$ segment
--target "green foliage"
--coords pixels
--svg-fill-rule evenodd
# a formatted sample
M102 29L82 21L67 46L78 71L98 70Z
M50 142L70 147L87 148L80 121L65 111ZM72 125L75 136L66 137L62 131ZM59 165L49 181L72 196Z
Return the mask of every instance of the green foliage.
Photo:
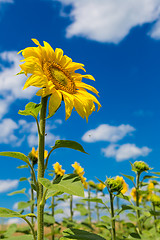
M47 200L49 198L47 197L53 196L58 192L62 192L82 197L84 196L84 191L83 186L79 177L75 174L65 174L64 176L60 176L54 180L53 185L48 179L42 178L40 178L39 181L47 190L48 188L48 194L46 197Z
M23 188L23 189L9 193L8 196L11 196L17 194L24 194L26 190L26 188Z
M18 202L18 209L25 209L32 206L33 205L35 201L33 199L32 201L26 202Z
M105 240L105 238L104 238L99 235L92 233L82 230L70 228L71 229L65 229L67 230L63 231L63 238L62 236L61 240L68 238L66 239L72 239L87 240Z
M13 233L15 233L17 229L17 225L15 224L11 224L8 228L6 232L4 234L5 239L6 238L10 237Z
M18 212L16 212L12 210L5 208L0 207L0 217L8 218L13 217L23 218L26 217L37 217L33 214L29 214L31 213L24 215L22 215Z
M73 149L79 151L83 153L86 153L87 154L83 148L80 144L74 141L68 140L58 140L55 142L55 146L51 147L54 149L61 148L68 148Z
M41 104L38 104L32 102L28 103L25 107L25 110L19 110L18 114L19 113L21 115L30 116L28 115L35 117L33 118L37 118L38 115L42 106Z
M28 164L29 164L29 160L27 156L22 153L18 152L0 152L0 156L3 156L15 158L19 159L27 163Z

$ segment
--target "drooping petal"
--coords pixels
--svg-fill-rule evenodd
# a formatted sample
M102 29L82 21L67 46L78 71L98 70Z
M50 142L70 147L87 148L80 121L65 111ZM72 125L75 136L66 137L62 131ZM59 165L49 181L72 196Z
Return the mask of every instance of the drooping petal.
M90 85L86 84L83 82L76 82L76 86L78 89L82 89L85 88L93 92L94 92L97 96L99 92L93 87Z
M66 94L63 94L63 95L65 106L66 120L70 117L72 111L74 106L73 99L70 97L66 96Z
M74 104L75 108L79 115L83 118L86 116L86 112L83 102L76 97L74 99Z
M84 64L72 62L69 64L67 64L69 65L65 67L66 70L70 72L77 71L75 70L82 69L83 71L87 71L83 68Z
M44 78L40 75L31 75L27 80L24 86L23 90L30 86L41 87L45 87L46 85L46 79Z
M79 90L80 93L85 96L89 99L96 103L97 103L98 107L98 110L96 111L100 111L99 110L101 106L101 105L94 95L91 94L84 90Z
M44 47L46 52L47 58L48 60L53 61L54 61L55 57L55 53L53 49L50 45L50 44L44 41Z
M53 93L52 94L49 101L49 115L52 116L56 111L59 107L61 103L62 99L62 96L60 92L58 91L56 91Z

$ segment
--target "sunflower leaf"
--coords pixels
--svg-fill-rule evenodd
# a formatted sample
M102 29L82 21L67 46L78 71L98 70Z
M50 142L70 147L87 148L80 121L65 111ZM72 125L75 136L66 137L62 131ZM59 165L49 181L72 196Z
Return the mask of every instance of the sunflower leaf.
M26 116L30 115L34 117L34 118L38 118L37 117L42 106L41 104L38 104L31 102L29 103L25 106L25 110L19 110L19 112L17 112L21 115L25 115Z
M55 146L51 147L54 149L61 148L69 148L82 152L87 154L83 148L80 144L74 141L68 140L58 140L55 142Z
M15 158L19 159L27 163L28 164L29 164L29 160L27 156L22 153L18 152L0 152L0 156L3 156Z

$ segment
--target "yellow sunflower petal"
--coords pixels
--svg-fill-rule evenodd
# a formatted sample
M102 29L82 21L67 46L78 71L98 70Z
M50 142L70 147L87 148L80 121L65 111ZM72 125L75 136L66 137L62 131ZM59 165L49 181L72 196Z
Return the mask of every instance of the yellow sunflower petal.
M99 93L95 88L90 85L86 84L83 82L76 82L76 87L79 88L85 88L93 92L98 96L98 92Z
M73 101L71 98L67 97L65 96L67 95L63 95L65 106L66 120L70 117L72 111L74 106Z
M49 102L49 115L53 115L56 111L60 105L62 100L62 96L60 92L56 91L51 95Z
M58 64L61 60L63 55L63 50L59 48L56 48L55 51L55 60Z
M36 94L38 96L44 97L50 95L51 93L49 89L47 88L43 88L39 90Z
M23 89L25 89L30 86L40 87L44 87L46 85L46 81L44 77L43 79L41 75L31 75L27 80L25 84Z
M84 90L79 90L80 93L85 96L89 99L96 103L97 103L98 107L98 110L96 111L100 111L99 110L101 106L101 105L97 99L96 98L96 97L89 93L83 89Z
M66 70L70 72L72 72L76 70L81 69L84 71L87 71L83 68L84 64L72 62L69 64L67 64L69 65L65 67Z
M32 38L31 40L37 45L40 45L39 41L36 39Z
M44 46L46 53L48 59L50 59L50 61L54 61L55 57L55 54L53 49L50 45L50 44L44 41Z
M83 118L86 116L86 110L85 110L83 102L76 97L74 99L74 104L75 108L79 115Z
M59 60L59 64L63 67L66 68L72 61L72 59L65 55L64 55L61 60L60 62Z

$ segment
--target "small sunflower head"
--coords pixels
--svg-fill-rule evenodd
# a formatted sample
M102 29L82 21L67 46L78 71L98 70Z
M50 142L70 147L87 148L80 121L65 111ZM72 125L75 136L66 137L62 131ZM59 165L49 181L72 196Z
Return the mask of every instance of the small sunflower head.
M81 176L80 179L81 177L81 181L85 189L88 189L88 184L85 177Z
M154 194L152 194L150 199L152 203L156 206L160 206L160 197L158 195Z
M65 174L65 170L62 170L62 165L60 165L57 161L54 165L53 163L53 166L56 176L63 176Z
M149 165L142 161L137 161L135 162L134 162L132 166L132 170L140 174L141 173L145 171L146 171L150 170L149 166L147 166Z
M96 187L96 185L94 181L90 180L89 182L88 180L88 183L90 187L95 189Z
M116 180L117 180L121 181L122 185L122 188L121 193L124 194L127 192L128 188L128 187L124 179L122 178L124 177L118 176L117 175Z
M106 185L100 182L101 183L96 184L96 187L98 191L103 191L103 190L106 186Z
M123 188L123 185L121 181L119 180L117 180L113 178L107 178L106 182L105 182L107 186L107 187L111 193L115 192L120 193Z
M151 197L153 193L154 185L152 181L150 181L147 187L147 192L146 199L147 201L150 200Z
M136 197L137 199L136 192L136 188L132 188L131 193L130 194L135 202L136 202ZM142 194L139 193L139 204L142 200Z
M33 165L37 164L38 160L38 150L35 150L35 148L33 146L32 149L28 156L29 156L29 158L31 161L32 163L33 161Z
M74 169L75 173L79 175L83 175L84 173L84 168L81 167L79 163L75 162L74 161L74 165L73 163L72 166Z

